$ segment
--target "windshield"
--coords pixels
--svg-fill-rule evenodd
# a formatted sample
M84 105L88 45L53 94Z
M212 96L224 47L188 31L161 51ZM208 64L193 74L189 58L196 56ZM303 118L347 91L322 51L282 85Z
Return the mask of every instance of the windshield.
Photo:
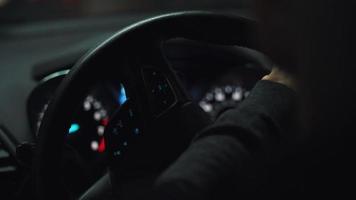
M72 18L105 15L139 13L158 12L163 12L183 10L202 9L206 10L237 9L246 6L246 3L250 0L0 0L0 21L32 21L65 18Z

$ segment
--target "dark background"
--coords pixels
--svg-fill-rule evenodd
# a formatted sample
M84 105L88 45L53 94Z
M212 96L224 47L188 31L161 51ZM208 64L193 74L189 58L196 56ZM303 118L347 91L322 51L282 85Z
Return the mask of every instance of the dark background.
M82 17L103 15L148 12L156 12L193 9L206 9L210 10L231 9L244 7L251 1L247 0L194 0L196 1L188 0L0 0L0 17L1 21L5 22L41 20L46 20L56 18L65 18Z

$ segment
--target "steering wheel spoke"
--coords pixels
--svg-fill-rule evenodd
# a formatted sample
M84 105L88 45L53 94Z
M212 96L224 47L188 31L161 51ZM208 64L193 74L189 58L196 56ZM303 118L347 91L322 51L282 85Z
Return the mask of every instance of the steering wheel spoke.
M154 117L159 117L166 113L178 103L177 92L173 88L171 83L165 74L160 71L153 68L146 67L142 69L142 74L149 103L151 112Z
M161 45L162 41L159 41L152 44L147 44L145 49L140 60L139 66L140 70L140 76L142 80L144 86L145 94L151 113L151 117L158 118L166 114L171 110L178 106L190 101L189 96L186 91L183 87L173 69L170 64L165 57L162 51Z

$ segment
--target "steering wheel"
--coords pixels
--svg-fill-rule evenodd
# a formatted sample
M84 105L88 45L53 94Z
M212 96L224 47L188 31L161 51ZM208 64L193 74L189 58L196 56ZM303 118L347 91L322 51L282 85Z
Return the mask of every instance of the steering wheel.
M182 38L224 45L237 45L255 49L251 34L251 30L255 25L254 21L238 16L231 16L207 12L193 11L195 12L182 12L158 16L135 24L120 31L86 55L73 67L71 71L62 82L49 106L39 130L39 137L35 161L35 170L36 186L39 199L71 199L70 193L66 190L61 179L61 166L62 152L65 140L65 134L69 127L72 112L85 96L91 87L100 80L119 79L125 86L129 98L112 119L105 133L109 148L107 153L108 157L109 176L113 182L122 182L131 178L139 176L143 173L159 173L177 158L189 144L195 133L210 123L209 118L201 109L193 103L171 67L162 53L162 43L172 38Z

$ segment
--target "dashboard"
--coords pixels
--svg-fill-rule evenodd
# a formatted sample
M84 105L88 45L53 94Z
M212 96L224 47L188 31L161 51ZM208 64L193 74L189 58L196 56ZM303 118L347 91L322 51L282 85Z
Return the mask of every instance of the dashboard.
M173 67L180 76L192 99L196 103L214 120L227 110L237 107L248 96L251 89L265 72L253 64L245 60L237 65L230 62L231 66L225 64L227 58L218 58L220 53L199 50L200 54L193 55L189 53L189 58L180 54L167 55L170 59ZM100 168L105 160L105 154L108 143L104 135L107 127L114 114L123 106L128 99L124 85L118 80L109 80L97 83L83 99L81 104L77 105L77 109L73 111L71 118L71 123L66 134L67 146L77 155L76 159L80 160L80 167L90 172L92 177L99 177L106 168ZM49 74L40 80L35 88L31 93L28 99L27 110L31 128L34 135L36 135L49 103L59 85L63 79L70 71L70 69L66 69ZM189 41L176 41L172 44L168 44L167 51L179 48L188 49L203 48L204 44L196 43ZM214 59L218 62L223 65L218 72L213 68L211 63ZM215 59L210 55L210 59L199 58L215 53ZM121 141L125 147L126 141ZM198 59L200 63L196 63Z
M220 53L216 52L216 47L210 49L214 52L199 50L200 54L185 53L189 55L178 54L169 51L180 49L186 49L204 48L204 44L196 43L189 41L177 41L167 45L167 56L187 89L193 101L199 105L214 120L227 110L237 107L249 94L254 85L266 71L253 64L245 60L239 63L234 63L230 61L225 57L219 58ZM71 118L71 123L66 134L67 146L76 156L73 168L80 168L88 172L93 181L102 174L104 170L105 155L108 144L104 135L107 127L114 114L123 106L128 99L124 85L118 80L108 80L97 83L83 99L81 104L77 105L77 109L73 111ZM63 79L70 72L70 68L51 73L43 77L38 83L29 96L27 103L27 112L33 134L36 135L49 103L53 97L57 88ZM222 65L218 73L214 67L214 63ZM209 56L211 59L204 59L209 54L215 54ZM127 145L127 141L121 141L123 145Z
M16 147L24 143L32 143L36 141L37 132L48 105L55 93L58 86L76 61L82 56L85 51L99 43L118 29L110 27L107 31L100 34L94 31L78 32L69 31L67 36L63 35L59 36L54 33L49 37L33 35L33 39L22 40L14 37L11 42L3 42L2 48L6 49L4 56L0 61L2 66L11 66L15 64L18 68L4 67L0 68L2 82L0 89L3 95L0 101L0 131L6 132L6 137L10 139L11 143L8 147L10 154L15 155ZM246 98L256 82L267 73L269 64L267 60L257 53L244 48L206 44L183 40L168 41L165 47L165 53L167 58L187 89L193 101L199 105L214 120L227 110L238 106ZM85 186L80 186L84 188L76 188L76 180L81 180L89 185L97 180L105 171L106 153L108 146L105 136L107 126L114 115L125 103L129 98L126 94L124 85L118 80L107 80L96 84L82 100L70 117L71 123L66 134L65 165L66 177L73 190L86 190ZM35 44L42 44L42 48L32 49ZM23 29L21 34L34 33L30 31ZM1 135L0 142L8 141ZM24 52L18 51L18 46L22 46ZM13 74L18 74L14 78Z

